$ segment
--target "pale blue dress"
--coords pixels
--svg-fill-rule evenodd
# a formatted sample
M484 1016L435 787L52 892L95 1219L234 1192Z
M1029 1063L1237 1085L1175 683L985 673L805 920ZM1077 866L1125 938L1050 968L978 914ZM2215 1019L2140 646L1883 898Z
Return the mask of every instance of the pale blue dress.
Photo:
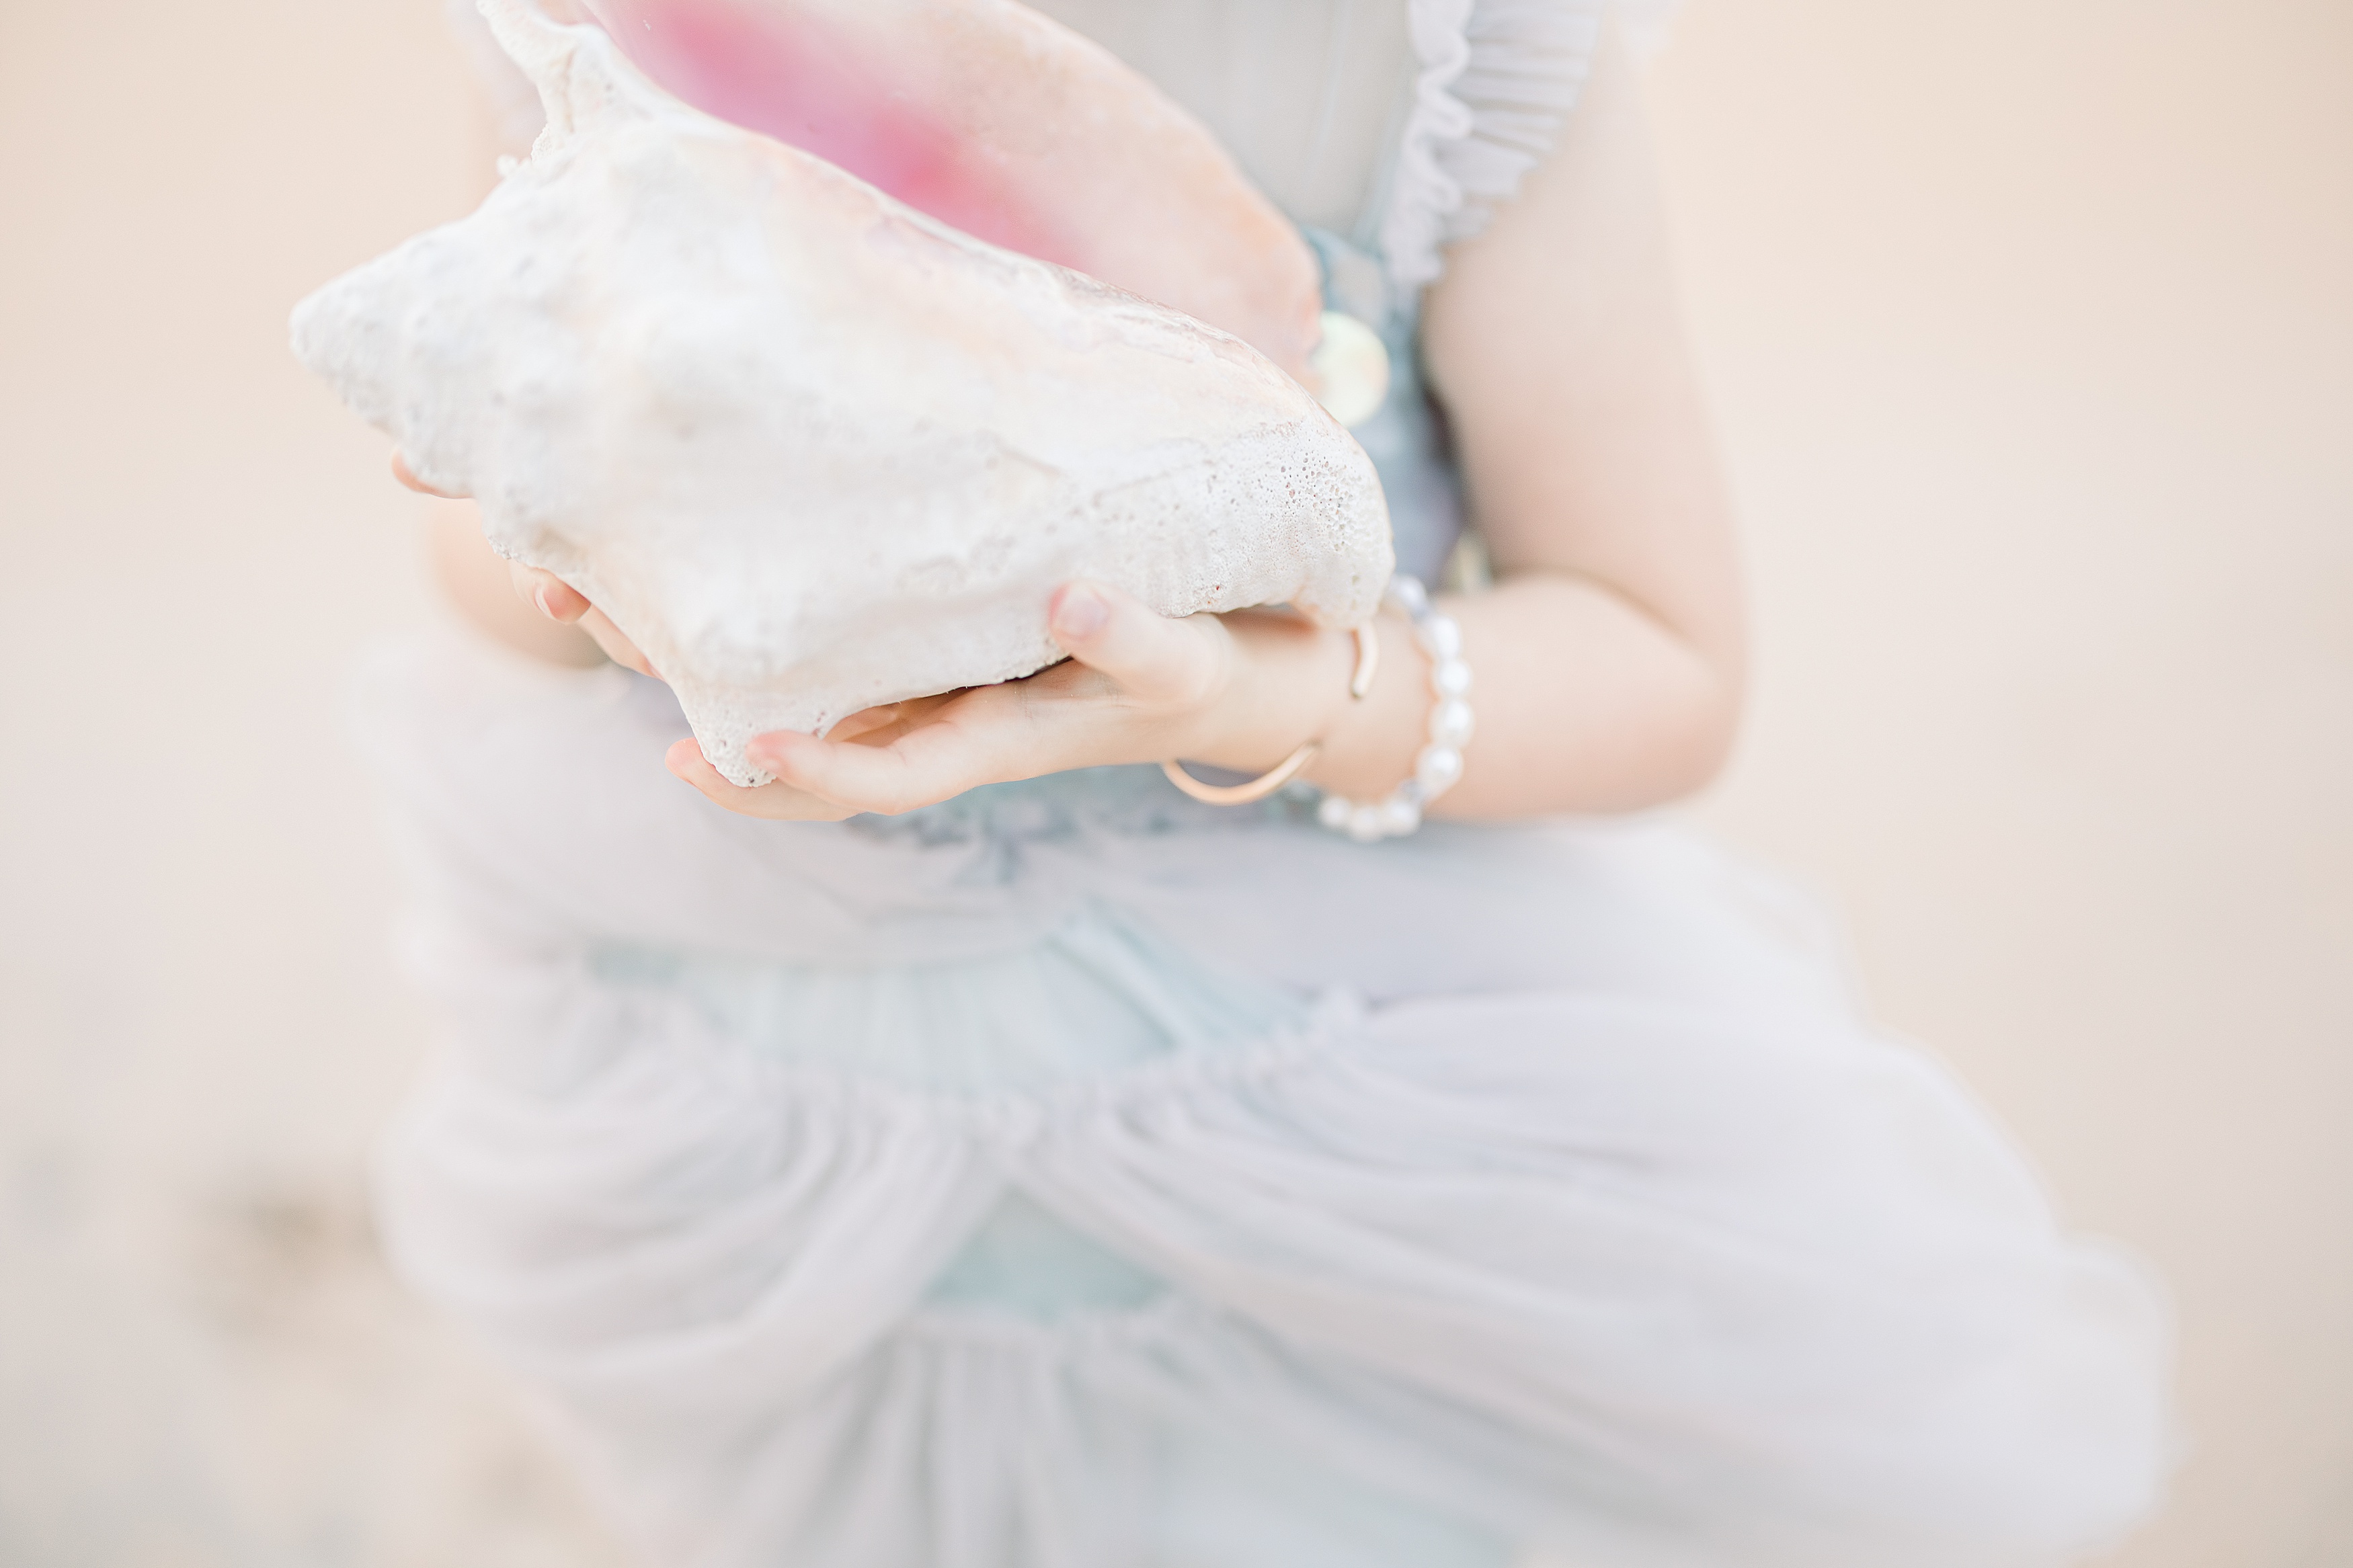
M786 826L724 815L665 775L659 755L685 729L663 686L624 674L535 671L452 633L387 654L364 682L363 732L392 795L419 887L407 949L445 1023L437 1060L384 1149L382 1210L395 1263L536 1389L617 1522L663 1568L1503 1568L1509 1564L2054 1564L2116 1535L2147 1509L2168 1459L2163 1310L2136 1266L2062 1233L2021 1156L1942 1067L1861 1023L1805 907L1658 821L1432 826L1372 847L1324 834L1297 801L1222 811L1182 798L1151 769L1111 769L991 788L902 818ZM1363 440L1382 468L1407 568L1433 574L1461 524L1440 429L1413 377L1413 299L1454 216L1394 207L1414 158L1477 189L1444 139L1449 85L1511 76L1513 27L1546 7L1413 6L1418 62L1382 223L1315 237L1335 300L1379 323L1404 374ZM1576 29L1500 132L1504 146L1574 98Z

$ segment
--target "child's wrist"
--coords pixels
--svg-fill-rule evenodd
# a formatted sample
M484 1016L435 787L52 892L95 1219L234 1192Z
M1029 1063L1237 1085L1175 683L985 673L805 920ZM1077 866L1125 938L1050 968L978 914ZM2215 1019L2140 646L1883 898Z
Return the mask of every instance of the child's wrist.
M1325 790L1356 799L1383 799L1415 773L1416 752L1425 737L1430 705L1429 662L1407 617L1385 607L1373 625L1381 645L1376 679L1363 701L1348 701L1344 684L1319 753L1306 772L1307 778Z
M1217 767L1255 774L1278 765L1303 742L1322 743L1351 704L1347 688L1356 660L1356 640L1350 633L1314 627L1299 621L1267 616L1229 618L1234 658L1219 698L1204 716L1203 737L1185 755Z

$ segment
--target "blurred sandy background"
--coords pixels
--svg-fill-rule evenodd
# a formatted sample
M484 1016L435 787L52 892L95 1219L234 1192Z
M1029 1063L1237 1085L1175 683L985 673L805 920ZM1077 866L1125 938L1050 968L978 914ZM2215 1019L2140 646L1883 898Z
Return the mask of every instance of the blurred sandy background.
M2353 1562L2353 8L2337 0L1697 0L1654 79L1694 316L1749 526L1762 615L1762 688L1745 757L1703 813L1725 836L1841 901L1879 1016L1955 1058L2044 1164L2072 1222L2128 1239L2179 1290L2192 1453L2168 1512L2114 1560L2131 1568L2321 1568ZM428 0L0 4L0 1563L8 1568L609 1564L615 1555L489 1372L379 1272L361 1200L364 1146L422 1047L423 1020L391 970L392 868L339 728L337 693L363 644L425 616L409 500L384 478L385 447L303 378L283 349L285 311L303 290L469 201L468 89Z

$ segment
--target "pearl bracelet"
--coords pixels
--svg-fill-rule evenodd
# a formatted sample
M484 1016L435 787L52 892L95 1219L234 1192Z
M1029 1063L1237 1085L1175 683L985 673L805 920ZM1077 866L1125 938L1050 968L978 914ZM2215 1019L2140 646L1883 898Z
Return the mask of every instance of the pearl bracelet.
M1462 752L1474 729L1474 715L1465 698L1472 684L1472 670L1461 657L1461 640L1458 622L1435 608L1420 582L1400 574L1388 584L1384 601L1410 616L1416 641L1430 660L1430 685L1436 700L1429 719L1429 740L1417 755L1414 772L1388 798L1377 803L1357 803L1333 793L1324 794L1316 810L1320 824L1365 843L1411 834L1419 826L1424 809L1459 780L1464 768Z

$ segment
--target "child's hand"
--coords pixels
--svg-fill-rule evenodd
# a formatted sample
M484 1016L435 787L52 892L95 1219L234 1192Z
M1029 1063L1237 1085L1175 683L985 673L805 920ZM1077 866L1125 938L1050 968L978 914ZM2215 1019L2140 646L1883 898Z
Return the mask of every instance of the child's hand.
M1254 773L1274 766L1307 738L1330 739L1353 668L1353 640L1274 610L1166 619L1108 585L1068 584L1050 604L1050 629L1070 660L1021 680L905 701L845 717L824 740L787 731L757 737L747 750L754 763L777 775L776 783L748 790L727 782L688 739L669 752L670 769L724 808L754 816L830 821L866 812L894 814L947 799L977 785L1095 765L1184 758ZM549 573L508 562L509 579L518 596L552 620L586 629L616 664L658 678L646 658L587 598ZM396 453L392 471L409 489L442 495L422 483Z
M1303 740L1321 735L1345 696L1354 645L1343 634L1321 632L1287 615L1264 611L1166 619L1115 588L1079 582L1058 590L1050 606L1050 628L1070 659L1026 679L872 709L840 721L825 740L786 731L755 738L746 753L776 781L750 790L726 782L691 739L676 742L666 758L672 772L728 810L772 819L835 820L860 813L898 814L953 797L978 785L1091 766L1187 757L1255 773L1275 765Z
M610 660L638 673L660 679L643 653L582 595L548 572L509 561L507 564L511 584L519 597L554 622L576 626L589 635ZM390 461L396 480L412 490L449 500L467 499L428 487L417 477L397 450Z

